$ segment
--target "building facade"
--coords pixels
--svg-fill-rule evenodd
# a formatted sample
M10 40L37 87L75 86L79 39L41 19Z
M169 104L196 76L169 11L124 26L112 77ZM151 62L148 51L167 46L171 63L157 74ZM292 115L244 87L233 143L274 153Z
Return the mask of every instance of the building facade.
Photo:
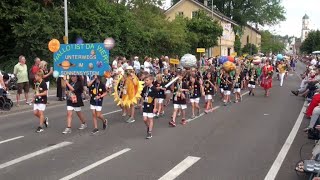
M218 21L223 29L223 33L221 37L219 37L217 46L210 48L206 50L206 55L211 57L216 56L227 56L232 54L235 52L234 49L235 37L236 35L233 29L234 26L239 26L235 21L224 15L218 11L211 9L206 5L208 1L204 1L204 5L198 1L194 0L181 0L169 8L165 13L166 17L171 21L175 19L178 15L190 18L194 17L199 10L202 10L208 13L208 16L211 16L214 20ZM259 31L247 25L243 30L244 32L241 39L242 48L247 42L247 36L249 36L249 43L255 44L257 47L261 47L261 35Z

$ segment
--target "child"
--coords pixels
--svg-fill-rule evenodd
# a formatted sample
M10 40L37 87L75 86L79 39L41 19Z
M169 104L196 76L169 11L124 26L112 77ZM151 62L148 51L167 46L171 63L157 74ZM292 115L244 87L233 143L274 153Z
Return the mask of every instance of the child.
M152 138L153 122L154 113L156 113L155 104L155 99L157 95L157 91L155 87L153 85L153 76L149 75L145 78L145 87L144 87L142 92L143 102L143 119L145 124L147 128L147 134L146 139L148 139Z
M225 73L223 69L221 69L220 72L219 81L220 81L219 85L220 83L219 87L220 89L221 99L224 100L224 87L226 82L225 77L224 73L225 75Z
M166 88L164 87L165 85L163 81L163 79L162 74L157 74L156 77L156 82L155 80L154 85L157 91L156 104L156 105L155 109L157 110L157 114L155 116L157 119L161 114L163 117L164 113L164 110L163 105L165 97L165 92Z
M231 102L230 95L231 95L232 81L231 77L230 77L229 73L225 73L224 81L225 79L224 88L224 104L225 106L229 103Z
M95 134L99 132L97 125L97 118L99 118L103 123L103 130L105 130L107 126L107 119L104 119L103 115L101 114L103 101L103 97L107 95L106 86L101 81L101 77L95 75L91 81L89 82L88 83L90 97L90 108L92 111L93 120L94 128L92 132L92 134Z
M106 82L105 86L106 88L107 94L111 94L114 80L112 76L110 76L106 78Z
M248 86L249 90L249 95L253 94L251 95L254 96L254 91L257 79L257 77L256 73L254 69L252 69L251 71L250 69L249 76L249 82Z
M176 125L176 117L179 109L180 110L182 111L182 117L181 124L184 125L188 122L186 121L185 116L185 109L187 108L186 101L186 92L188 92L188 87L186 83L182 81L183 79L183 77L180 73L178 80L171 86L173 93L173 100L174 110L173 114L172 119L169 123L172 127L175 127Z
M234 80L234 88L235 100L234 102L236 103L240 101L240 103L242 99L241 94L241 84L242 80L239 72L236 72Z
M202 89L202 85L197 81L196 80L196 76L194 75L190 77L190 81L188 85L189 87L190 100L192 107L192 119L196 117L195 114L195 109L197 109L197 116L201 115L200 114L200 110L199 103Z
M214 92L214 80L213 80L211 72L208 72L206 76L204 82L204 88L205 96L206 108L205 113L211 112L213 107L212 103Z
M164 106L168 106L168 105L170 102L171 96L171 92L170 87L168 87L165 92L165 97L166 97L165 99ZM164 69L164 74L163 78L164 76L163 80L165 84L169 83L171 81L172 77L172 76L173 75L169 74L168 69Z
M47 86L45 81L43 81L43 76L44 76L43 72L40 72L40 71L35 74L35 93L33 101L34 103L34 114L38 119L39 117L39 126L36 131L38 133L43 132L43 126L44 124L47 128L48 126L48 117L46 117L44 116L44 112L46 108L47 98Z

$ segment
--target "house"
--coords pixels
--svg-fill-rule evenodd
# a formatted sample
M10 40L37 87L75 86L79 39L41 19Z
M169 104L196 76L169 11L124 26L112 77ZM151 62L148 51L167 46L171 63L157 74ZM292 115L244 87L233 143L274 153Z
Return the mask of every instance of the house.
M209 2L205 0L203 5L201 2L194 0L181 0L175 4L165 11L165 14L168 20L174 20L176 16L181 15L185 17L190 18L194 17L199 10L202 10L208 13L208 16L212 16L211 17L219 22L223 29L223 34L218 40L218 45L214 47L210 48L206 50L206 56L216 56L220 55L225 56L231 55L234 51L235 36L236 35L233 29L234 26L239 26L235 21L216 10L212 9L206 6ZM247 43L251 43L257 45L259 48L261 44L261 35L258 30L255 29L250 26L244 28L244 33L245 39L242 35L241 41L242 47Z

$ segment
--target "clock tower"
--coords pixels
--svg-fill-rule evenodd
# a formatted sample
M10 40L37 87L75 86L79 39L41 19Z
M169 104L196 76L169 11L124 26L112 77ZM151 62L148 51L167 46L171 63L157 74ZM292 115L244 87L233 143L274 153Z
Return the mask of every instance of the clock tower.
M310 30L309 27L310 22L309 20L309 16L306 14L305 14L302 19L302 25L301 38L301 42L303 42L307 37Z

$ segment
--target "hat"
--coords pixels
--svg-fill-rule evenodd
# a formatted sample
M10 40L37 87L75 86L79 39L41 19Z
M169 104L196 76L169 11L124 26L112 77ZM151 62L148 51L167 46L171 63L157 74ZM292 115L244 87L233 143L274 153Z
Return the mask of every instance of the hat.
M132 66L128 66L127 65L126 70L133 70L133 67Z
M138 58L138 56L135 56L134 59L137 60Z

